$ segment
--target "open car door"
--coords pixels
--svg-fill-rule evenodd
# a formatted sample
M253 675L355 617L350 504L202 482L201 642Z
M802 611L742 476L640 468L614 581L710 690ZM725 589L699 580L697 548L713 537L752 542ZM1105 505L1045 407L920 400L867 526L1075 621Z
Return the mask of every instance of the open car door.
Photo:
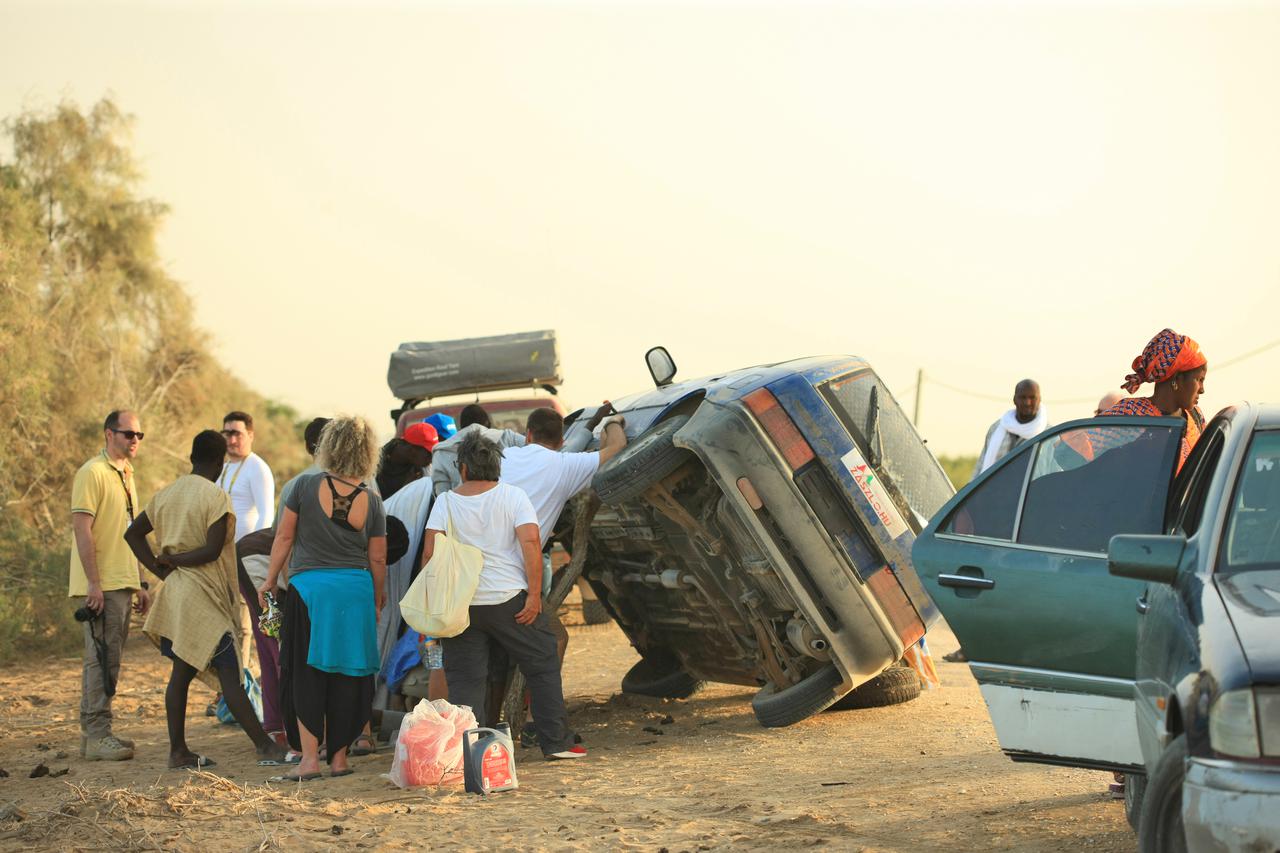
M1146 583L1109 575L1106 551L1113 534L1162 533L1166 502L1176 468L1184 422L1177 418L1110 417L1070 422L1050 429L1010 453L960 491L936 516L914 544L913 559L919 575L961 643L985 699L1002 748L1014 760L1131 771L1143 767L1135 723L1136 602Z

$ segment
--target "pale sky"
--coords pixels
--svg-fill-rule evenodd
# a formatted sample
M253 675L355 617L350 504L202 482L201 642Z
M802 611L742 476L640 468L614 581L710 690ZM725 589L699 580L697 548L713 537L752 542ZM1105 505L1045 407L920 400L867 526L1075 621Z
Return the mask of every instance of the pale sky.
M868 358L910 413L917 368L926 372L920 428L936 453L976 454L987 426L1010 404L951 391L952 387L1007 400L1023 376L1039 379L1052 421L1092 414L1093 400L1118 385L1147 340L1166 325L1197 338L1209 357L1205 412L1239 399L1276 401L1280 346L1216 372L1213 367L1280 338L1280 3L856 3L67 3L0 0L0 116L72 98L85 108L107 92L137 118L134 145L147 174L144 192L173 206L160 241L170 272L188 287L225 363L256 388L309 414L360 411L389 434L387 358L399 342L556 328L569 409L646 388L645 348L667 345L685 378L795 357L842 352Z

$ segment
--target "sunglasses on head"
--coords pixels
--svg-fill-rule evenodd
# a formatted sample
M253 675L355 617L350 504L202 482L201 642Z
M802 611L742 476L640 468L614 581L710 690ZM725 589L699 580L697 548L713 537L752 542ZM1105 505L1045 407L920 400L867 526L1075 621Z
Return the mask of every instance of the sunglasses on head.
M129 440L133 440L135 439L141 441L144 437L144 433L139 431L117 429L111 427L111 431L117 434L122 435Z

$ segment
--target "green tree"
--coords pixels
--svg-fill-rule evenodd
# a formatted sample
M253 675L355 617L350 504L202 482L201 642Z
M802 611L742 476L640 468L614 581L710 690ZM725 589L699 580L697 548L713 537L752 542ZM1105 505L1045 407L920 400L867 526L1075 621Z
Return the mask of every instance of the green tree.
M306 465L295 411L264 399L217 363L204 332L195 323L192 302L181 285L164 272L155 238L167 206L136 194L141 176L130 148L131 118L106 98L85 113L66 101L48 112L27 112L2 125L11 143L12 159L0 162L0 354L0 486L0 576L13 593L0 600L0 654L70 633L65 591L69 544L68 497L74 472L101 444L101 421L109 410L126 407L140 413L147 436L137 467L142 499L186 470L191 437L201 429L220 426L222 413L235 408L258 412L258 447L274 467L280 482Z
M977 456L940 456L938 461L949 478L954 488L959 489L968 483L971 478L977 462Z

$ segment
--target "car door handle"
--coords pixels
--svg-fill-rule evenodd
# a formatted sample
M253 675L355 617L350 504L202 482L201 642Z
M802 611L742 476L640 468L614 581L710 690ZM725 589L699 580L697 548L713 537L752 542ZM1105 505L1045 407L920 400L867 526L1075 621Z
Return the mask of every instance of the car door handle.
M1149 605L1146 599L1145 594L1136 600L1136 610L1139 615L1145 615L1149 609Z
M974 589L978 590L991 589L996 585L994 579L967 575L941 574L937 577L939 585L961 589Z

